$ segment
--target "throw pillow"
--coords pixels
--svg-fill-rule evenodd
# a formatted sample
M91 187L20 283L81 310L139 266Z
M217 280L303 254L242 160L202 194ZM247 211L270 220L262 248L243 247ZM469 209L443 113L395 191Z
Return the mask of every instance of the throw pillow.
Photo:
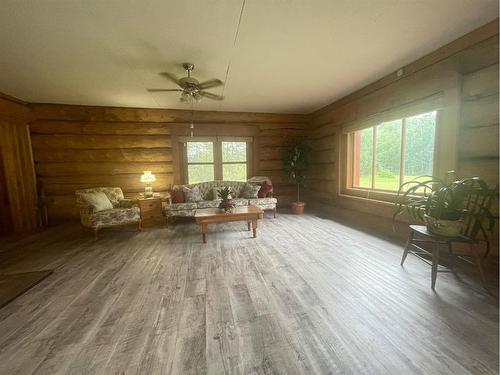
M185 200L184 193L182 190L178 189L171 189L169 191L172 203L174 204L177 203L185 203Z
M259 198L263 198L267 197L268 194L273 191L273 186L268 184L266 183L268 182L264 182L261 186L259 192L258 191L258 196Z
M258 193L261 188L261 186L247 183L248 184L245 184L243 189L242 192L242 197L245 198L249 199L258 198Z
M92 193L86 193L82 194L82 199L93 208L94 212L98 212L106 210L113 209L113 205L109 199L104 192L96 192Z
M196 186L192 188L184 187L185 202L195 202L202 201L203 197L201 192L197 186Z

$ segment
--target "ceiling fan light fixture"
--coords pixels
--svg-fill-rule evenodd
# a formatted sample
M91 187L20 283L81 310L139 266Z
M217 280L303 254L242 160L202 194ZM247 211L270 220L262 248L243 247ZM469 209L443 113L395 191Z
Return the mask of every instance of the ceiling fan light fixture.
M176 84L179 88L177 89L146 89L150 92L182 91L180 98L179 98L182 103L188 103L199 102L204 98L215 100L224 100L223 96L218 95L205 91L206 89L215 88L213 87L223 86L224 83L220 80L215 78L201 83L195 78L190 76L194 68L194 64L190 63L184 63L182 67L186 70L187 76L179 79L173 74L168 72L160 72L159 74Z

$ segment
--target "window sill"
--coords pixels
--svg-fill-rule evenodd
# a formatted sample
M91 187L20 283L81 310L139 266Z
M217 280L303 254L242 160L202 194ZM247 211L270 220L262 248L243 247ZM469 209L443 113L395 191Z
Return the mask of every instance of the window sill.
M394 201L390 201L390 199L395 200L396 194L388 193L382 193L383 196L373 197L373 191L370 191L370 197L355 195L362 193L368 193L368 191L364 190L360 192L358 189L343 189L345 190L338 195L339 201L339 206L347 209L365 213L365 214L372 215L386 219L392 219L394 211Z
M396 201L397 197L397 192L372 190L353 188L344 188L339 195L343 197L346 197L381 203L384 203L388 205L392 205Z

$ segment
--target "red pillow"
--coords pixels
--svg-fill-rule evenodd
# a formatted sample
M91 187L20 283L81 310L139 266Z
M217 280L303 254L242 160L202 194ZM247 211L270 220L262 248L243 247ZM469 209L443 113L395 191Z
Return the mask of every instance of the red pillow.
M169 191L171 198L172 203L185 203L185 201L184 194L182 190L169 190Z
M267 197L268 194L273 191L273 186L268 184L266 183L268 182L264 182L261 186L260 191L259 189L258 196L259 198L263 198Z

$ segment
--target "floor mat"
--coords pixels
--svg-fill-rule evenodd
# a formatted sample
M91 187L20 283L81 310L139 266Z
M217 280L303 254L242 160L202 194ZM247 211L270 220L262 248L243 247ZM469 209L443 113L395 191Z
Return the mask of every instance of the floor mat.
M48 276L54 271L50 270L42 270L44 271L39 271L0 275L0 308L1 308L37 284Z

